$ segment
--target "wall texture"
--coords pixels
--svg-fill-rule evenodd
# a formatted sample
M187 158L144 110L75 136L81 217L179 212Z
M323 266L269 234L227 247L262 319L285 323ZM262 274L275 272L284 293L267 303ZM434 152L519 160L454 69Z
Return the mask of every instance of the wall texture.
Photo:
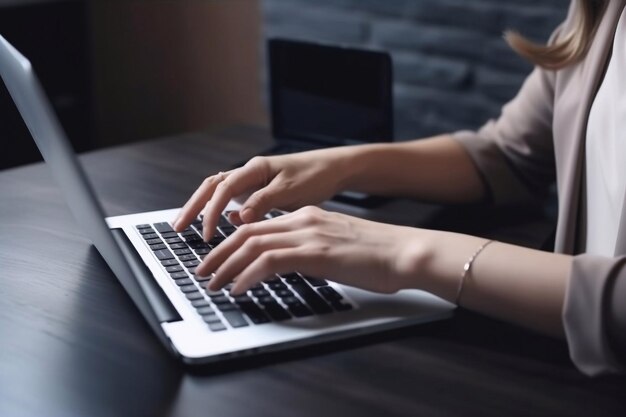
M394 64L396 119L396 139L419 137L466 128L477 128L489 118L498 115L502 104L513 97L532 67L515 55L501 38L504 29L515 29L535 40L544 41L567 13L568 0L306 0L262 0L265 36L277 36L361 46L387 50L392 53Z

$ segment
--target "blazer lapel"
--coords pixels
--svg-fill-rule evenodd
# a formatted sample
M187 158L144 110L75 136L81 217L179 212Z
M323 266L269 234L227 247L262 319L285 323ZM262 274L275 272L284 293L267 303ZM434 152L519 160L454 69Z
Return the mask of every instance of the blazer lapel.
M577 237L585 226L585 213L581 213L582 175L584 168L584 146L588 119L591 107L604 73L612 47L614 35L619 17L624 6L624 1L609 0L602 20L586 57L581 63L572 68L570 76L578 80L574 84L581 87L563 92L562 96L556 97L554 121L555 147L560 184L559 219L556 235L555 250L558 252L574 254L578 249ZM626 236L620 235L625 241L621 243L626 246Z
M624 197L620 219L616 244L614 255L618 256L626 254L626 191ZM624 88L622 92L626 93L626 88ZM626 158L626 154L622 157ZM622 9L624 6L622 3Z

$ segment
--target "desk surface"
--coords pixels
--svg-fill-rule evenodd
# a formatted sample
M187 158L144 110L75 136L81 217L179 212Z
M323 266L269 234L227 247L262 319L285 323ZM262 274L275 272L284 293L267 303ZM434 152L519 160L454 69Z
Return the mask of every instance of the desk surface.
M577 416L626 415L625 379L615 377L590 380L578 373L569 361L565 344L462 311L451 320L328 345L228 363L197 372L186 369L166 354L95 249L76 226L46 168L42 163L0 172L0 416L159 416L330 416L457 415L496 416L560 415ZM109 216L180 206L206 175L222 170L270 143L263 129L235 128L216 133L186 135L91 153L81 157ZM490 213L490 222L478 222L479 212L466 209L453 211L419 204L393 202L390 206L398 212L393 222L441 227L471 224L470 231L518 243L537 244L536 237L547 230L546 222L534 216L524 215L516 221L501 223L498 213Z

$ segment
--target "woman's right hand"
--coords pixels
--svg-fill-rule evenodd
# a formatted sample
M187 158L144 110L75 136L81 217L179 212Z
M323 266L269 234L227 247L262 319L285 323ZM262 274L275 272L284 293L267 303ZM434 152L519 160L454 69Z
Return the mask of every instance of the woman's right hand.
M219 216L231 199L242 196L249 195L242 204L242 209L233 220L242 223L250 223L263 219L266 213L274 207L291 211L304 206L319 203L329 198L341 190L346 179L349 163L345 158L352 151L348 147L317 150L286 155L253 158L242 167L207 177L183 207L174 223L175 230L183 231L199 214L203 213L203 237L206 241L214 234Z

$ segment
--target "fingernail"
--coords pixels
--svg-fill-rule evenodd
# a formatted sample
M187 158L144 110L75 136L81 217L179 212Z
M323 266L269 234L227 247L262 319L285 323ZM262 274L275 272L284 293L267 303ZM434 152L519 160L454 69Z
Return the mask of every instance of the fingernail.
M212 291L216 291L222 288L218 285L216 283L214 280L212 280L208 283L207 288L208 288Z

